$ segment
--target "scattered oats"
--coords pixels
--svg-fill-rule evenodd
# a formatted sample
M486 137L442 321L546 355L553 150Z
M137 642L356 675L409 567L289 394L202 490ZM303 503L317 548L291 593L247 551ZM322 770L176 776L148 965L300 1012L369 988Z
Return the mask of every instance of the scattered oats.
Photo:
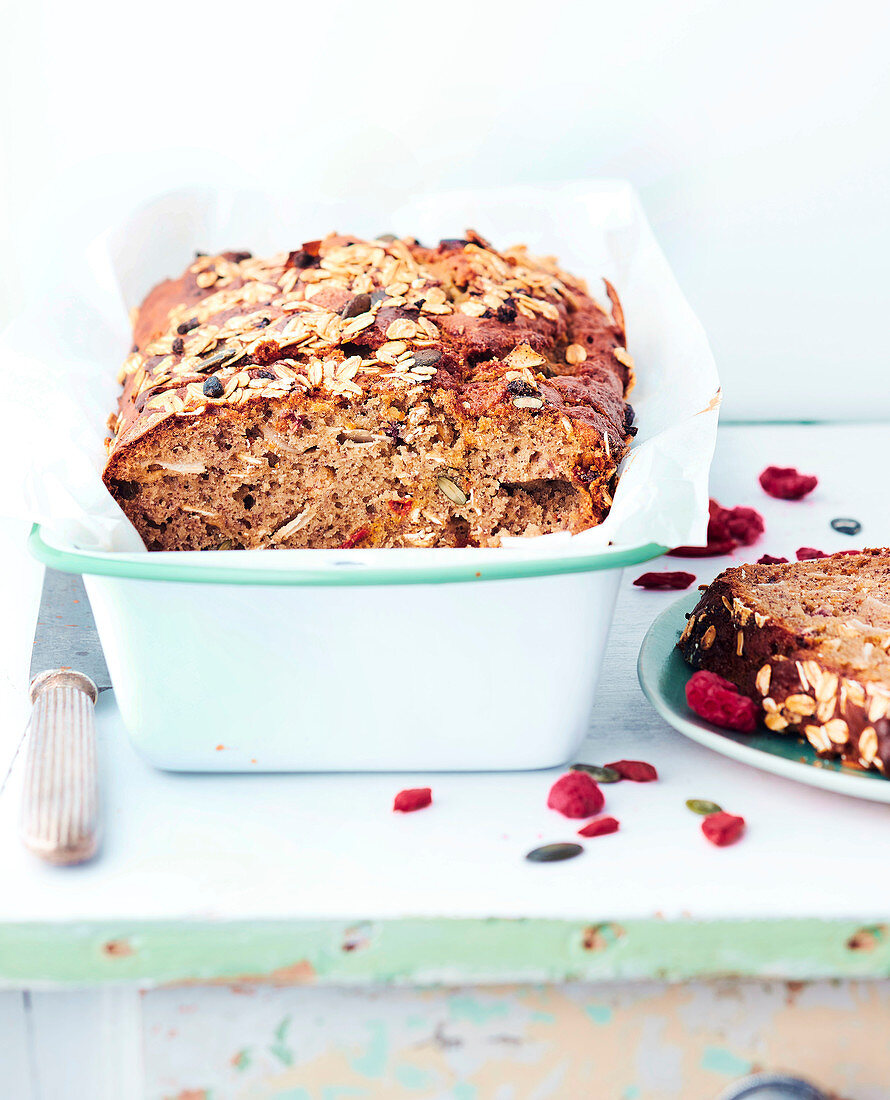
M814 714L816 709L816 703L814 699L808 695L804 694L791 694L784 701L784 708L790 713L799 716L809 716Z
M342 336L345 341L348 341L372 325L375 319L374 314L370 312L366 312L350 320L344 327L342 331Z
M835 716L837 699L833 697L826 700L819 702L816 711L816 718L821 723L825 723Z
M890 709L890 701L878 694L874 694L868 705L867 718L870 723L875 723L885 717Z
M847 723L843 719L835 718L825 723L822 729L832 743L838 745L845 745L849 738L849 731Z
M832 747L830 739L821 726L817 725L806 725L804 730L805 736L814 749L818 752L829 752Z
M460 312L471 317L482 317L486 311L486 307L484 303L476 299L471 299L464 302L459 306Z
M828 671L820 672L820 676L813 686L815 690L816 697L819 702L825 702L832 699L836 696L839 684L839 680L838 676Z
M862 759L866 764L870 764L874 761L878 751L879 743L876 731L872 726L867 726L862 731L859 738L859 743L858 750Z
M417 326L414 321L406 318L400 318L391 322L386 331L386 336L387 340L395 340L410 339L417 335Z
M295 268L291 268L286 271L279 281L278 285L283 293L287 294L291 292L299 279L300 273L299 269Z
M522 343L516 346L502 361L512 368L518 370L540 366L546 362L545 357L532 349L528 343Z
M358 372L361 366L361 356L356 355L345 359L339 366L336 371L336 376L338 380L345 381L351 381Z

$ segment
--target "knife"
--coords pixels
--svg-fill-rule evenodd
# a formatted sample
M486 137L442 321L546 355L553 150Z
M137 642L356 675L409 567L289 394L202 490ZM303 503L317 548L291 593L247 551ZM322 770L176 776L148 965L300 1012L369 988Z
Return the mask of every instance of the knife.
M32 653L30 694L32 711L27 742L24 784L19 833L28 850L53 864L76 864L90 859L97 852L99 836L99 808L94 707L99 693L112 685L81 576L46 569Z

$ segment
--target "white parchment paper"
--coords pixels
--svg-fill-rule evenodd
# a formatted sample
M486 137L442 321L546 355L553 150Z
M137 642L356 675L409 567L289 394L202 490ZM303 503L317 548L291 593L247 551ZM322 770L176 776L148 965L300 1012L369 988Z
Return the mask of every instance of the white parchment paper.
M574 536L559 534L509 540L502 550L362 550L363 561L398 552L406 568L434 553L549 557L652 543L668 546L706 541L708 472L716 436L720 385L707 338L676 283L631 187L620 182L577 183L424 195L392 211L338 202L296 203L280 193L198 187L169 192L125 211L74 256L56 239L60 260L51 277L45 295L0 336L0 360L8 429L0 441L0 457L6 470L20 471L5 496L3 512L41 522L50 541L62 547L115 552L143 552L141 540L101 483L107 416L115 409L119 390L115 375L131 344L128 313L158 280L181 273L197 250L249 249L259 254L293 247L333 230L367 236L390 232L430 241L474 228L501 247L524 241L533 252L554 253L567 269L587 277L592 293L604 300L602 276L617 287L626 315L629 348L637 365L637 385L631 397L640 431L623 468L611 514L601 526ZM314 556L316 567L330 551L278 551L255 554Z

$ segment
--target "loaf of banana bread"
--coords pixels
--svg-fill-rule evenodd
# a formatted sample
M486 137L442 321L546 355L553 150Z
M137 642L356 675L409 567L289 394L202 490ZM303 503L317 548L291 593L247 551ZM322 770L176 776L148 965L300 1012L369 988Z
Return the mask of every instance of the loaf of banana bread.
M774 565L745 565L724 571L707 587L690 617L678 645L689 664L719 674L762 705L765 725L775 732L802 734L821 755L841 757L859 767L874 767L890 777L890 549L871 549L855 554L837 554L821 559Z
M504 536L578 531L602 522L612 502L619 465L635 432L632 407L624 401L634 379L620 302L607 282L608 309L590 296L583 281L519 247L500 252L471 230L464 239L442 240L434 247L386 236L372 241L337 235L305 243L297 250L262 259L241 252L198 256L181 277L157 285L134 316L134 345L122 368L119 411L111 417L104 481L150 550L300 547L496 546Z

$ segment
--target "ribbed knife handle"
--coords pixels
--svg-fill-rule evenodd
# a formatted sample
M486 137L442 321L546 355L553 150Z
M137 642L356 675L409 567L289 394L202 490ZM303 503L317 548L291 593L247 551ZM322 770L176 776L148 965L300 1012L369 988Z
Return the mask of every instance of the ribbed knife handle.
M96 853L98 842L98 786L94 708L98 694L96 686L90 678L75 671L59 669L42 673L32 681L30 691L33 706L27 750L20 830L23 843L38 857L55 864L75 864L89 859Z

